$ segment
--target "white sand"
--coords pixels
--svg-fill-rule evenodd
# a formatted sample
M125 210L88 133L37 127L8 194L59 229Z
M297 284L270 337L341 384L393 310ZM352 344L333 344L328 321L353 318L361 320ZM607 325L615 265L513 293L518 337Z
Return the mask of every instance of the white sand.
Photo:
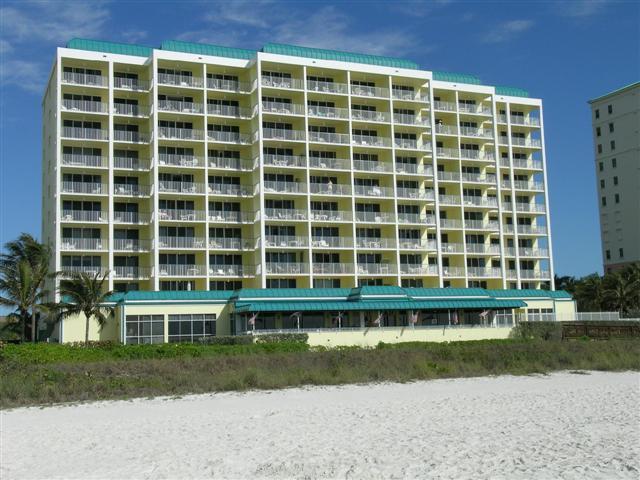
M179 399L138 400L130 402L103 402L72 406L12 410L1 413L1 478L257 478L480 478L529 479L640 478L640 373L590 373L586 375L559 373L550 376L479 378L396 384L299 389L270 392L235 393L192 396Z

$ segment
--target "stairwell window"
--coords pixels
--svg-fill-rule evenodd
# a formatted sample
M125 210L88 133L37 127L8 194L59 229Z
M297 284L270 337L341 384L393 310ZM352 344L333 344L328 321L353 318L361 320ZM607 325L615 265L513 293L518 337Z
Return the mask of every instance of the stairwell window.
M610 148L613 152L614 151L616 147L615 140L611 140L610 143Z

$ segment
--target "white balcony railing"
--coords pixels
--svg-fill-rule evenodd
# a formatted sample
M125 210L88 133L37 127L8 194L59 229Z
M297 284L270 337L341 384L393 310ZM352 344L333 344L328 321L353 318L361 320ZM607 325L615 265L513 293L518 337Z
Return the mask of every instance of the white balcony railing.
M466 252L472 254L479 254L500 255L500 245L490 245L492 244L487 245L483 243L476 243L478 244L471 243L467 243L465 247Z
M499 226L498 222L494 221L473 220L467 219L463 222L466 229L480 230L498 230Z
M245 108L236 106L213 104L207 104L207 113L210 115L224 116L238 118L251 118L252 116L253 110L249 108Z
M309 263L285 262L267 262L265 265L266 274L277 275L292 275L309 274Z
M467 160L493 161L495 157L494 156L493 152L476 150L468 149L460 149L460 158Z
M183 222L190 221L195 222L200 221L204 221L206 217L205 211L199 210L175 209L159 209L157 215L157 221L179 221Z
M133 224L145 224L150 222L151 216L149 213L143 212L121 212L117 211L113 213L114 223Z
M348 94L348 85L343 83L325 82L323 81L307 80L307 90L311 91L327 93L344 94Z
M63 72L62 83L98 87L104 87L108 86L108 78L104 76L98 75L81 73L71 72Z
M201 157L190 155L171 154L161 153L158 158L158 164L161 166L168 166L191 167L204 167L204 159Z
M391 147L391 140L390 138L374 136L366 135L353 135L352 140L355 145L365 146L384 147Z
M360 275L388 275L397 273L396 265L392 264L380 263L358 263L357 268L357 273Z
M199 77L189 76L191 75L185 75L162 73L157 73L157 80L158 84L163 85L172 85L176 86L185 87L199 88L203 87L203 79Z
M237 132L230 132L220 131L208 130L207 135L208 139L218 142L230 143L239 144L251 144L251 139L250 135Z
M247 159L233 158L224 157L208 156L208 164L209 168L240 171L249 171L253 170L253 162Z
M313 156L309 158L309 166L312 168L326 169L337 170L350 170L351 166L351 163L349 159L331 158L313 157Z
M185 277L204 276L206 275L205 270L206 270L204 265L199 265L193 264L187 265L159 264L159 276L163 277L170 276Z
M351 94L355 96L375 97L384 98L389 98L389 89L380 87L359 85L351 85Z
M456 243L450 242L452 243L446 242L448 243L441 243L441 246L440 251L443 253L453 254L456 253L464 253L465 251L465 245L461 243Z
M479 104L475 104L459 103L458 108L461 113L465 113L485 115L492 115L492 110L490 106Z
M309 191L311 194L330 195L351 195L351 186L348 184L319 183L318 183L309 183Z
M349 274L353 274L354 270L354 265L350 263L313 263L312 270L315 275L330 275Z
M218 237L209 237L209 248L217 250L251 250L255 248L253 242L247 239L238 238Z
M304 83L302 80L293 78L285 78L277 76L271 76L263 75L261 78L261 82L262 86L275 88L290 89L304 89Z
M439 158L451 158L456 159L460 157L460 151L456 148L449 148L437 147L436 149L436 153Z
M113 111L115 115L137 117L147 117L150 113L150 109L148 105L138 105L118 103L113 103Z
M208 183L208 193L212 195L229 195L233 196L244 197L252 195L252 188L248 186L242 185L229 184L217 183Z
M264 165L280 167L306 167L306 160L305 156L301 155L290 155L268 154L264 154Z
M400 100L411 101L428 102L429 98L427 94L422 95L419 91L413 90L408 90L396 88L392 88L392 98Z
M225 211L215 210L209 210L209 221L212 222L237 223L253 223L255 216L253 213L247 212Z
M289 103L281 102L271 102L263 101L262 106L263 112L268 113L274 113L286 115L305 115L305 110L304 105L300 104Z
M325 143L344 144L348 144L350 140L348 134L309 131L308 133L309 141L316 143Z
M151 243L149 240L129 239L114 239L113 243L115 251L123 251L138 252L149 251L151 248Z
M437 245L435 240L428 240L416 238L415 239L405 238L399 238L399 248L406 250L437 250ZM435 218L434 221L435 224Z
M299 221L306 221L308 216L307 210L299 209L285 209L265 208L263 212L264 218L267 220L276 220Z
M69 99L63 99L62 104L62 109L66 111L75 112L102 113L108 113L108 107L107 103L96 101L77 100Z
M304 236L286 235L265 235L264 246L268 248L299 248L308 246L308 237Z
M396 195L398 198L409 199L415 199L434 200L435 196L434 191L430 189L410 188L396 187Z
M435 110L453 112L457 111L456 110L456 104L453 102L441 101L437 100L433 102L433 106Z
M400 266L400 273L407 275L438 275L438 269L437 265L408 264L402 263Z
M546 270L530 270L520 269L520 278L525 279L546 279L550 278L550 272Z
M394 192L392 187L371 186L363 185L354 185L354 194L359 196L372 197L393 197Z
M392 167L391 163L378 161L362 160L353 160L353 166L354 170L364 171L369 172L392 172Z
M456 195L439 195L439 203L445 205L460 205L461 203L461 197ZM443 172L438 172L441 173Z
M310 220L318 222L350 222L354 219L351 211L325 210L312 210L310 214Z
M440 220L440 224L441 228L448 229L461 229L462 227L462 221L458 219L446 219L441 218Z
M114 278L119 279L145 279L150 277L151 273L151 267L127 266L114 266L113 273Z
M180 128L166 127L162 126L158 128L158 135L160 139L183 140L200 140L200 141L204 139L204 135L202 130L196 130L192 129Z
M454 125L450 125L440 124L436 123L435 127L435 131L437 134L446 135L457 135L458 131L458 127Z
M444 277L464 277L465 275L465 271L464 267L448 266L443 266L442 268Z
M469 277L476 277L487 278L500 277L502 276L502 272L500 268L484 267L467 267L467 273Z
M434 215L430 215L411 213L398 213L397 215L398 223L407 224L407 223L427 225L435 225L435 221L436 219Z
M416 174L429 176L433 176L433 167L429 165L420 164L400 163L397 162L395 166L396 173L401 174Z
M395 214L386 212L366 212L356 211L355 216L356 222L369 223L395 223L396 219Z
M244 265L216 264L209 264L209 276L214 277L241 277L252 276L254 275L254 271L253 267Z
M124 184L114 183L113 189L114 195L129 196L135 196L139 197L144 196L149 196L151 192L151 187L147 185L140 185Z
M393 117L394 123L404 125L410 125L425 126L425 127L430 125L430 120L426 117L422 117L418 115L400 114L394 113Z
M350 237L330 236L313 236L312 239L311 246L315 248L353 248L353 242Z
M439 181L448 182L459 182L460 178L460 174L457 172L438 171L437 176Z
M61 184L61 192L64 193L92 194L95 195L103 195L108 193L108 185L104 183L84 182L62 181Z
M100 238L84 238L62 237L60 248L65 251L81 250L96 251L106 250L107 246L107 241Z
M211 78L207 78L207 88L214 90L221 90L235 92L248 92L252 90L250 83L246 82L241 82L236 80L226 79Z
M280 181L264 181L264 193L306 193L307 189L305 184L300 182Z
M289 130L283 129L263 128L263 139L276 140L301 141L305 141L306 135L304 130Z
M99 140L104 141L108 140L108 131L103 129L87 128L77 127L63 126L62 133L62 137L67 138L76 139L95 140Z
M352 120L368 122L380 122L389 123L391 117L388 112L352 109L351 114Z
M514 168L530 169L541 170L543 169L543 165L541 160L531 159L512 159L512 163ZM509 167L510 163L508 158L502 158L501 161L501 166L505 167Z
M466 195L463 198L463 204L471 206L492 207L497 208L498 204L497 199L498 198L492 197L472 196Z
M156 108L160 111L181 113L198 114L203 114L203 104L199 103L189 102L177 100L159 100Z
M120 89L136 91L145 91L149 90L150 86L150 82L149 81L132 78L114 77L113 81L113 85L115 89Z
M461 177L464 182L468 182L488 184L496 184L496 174L466 173L462 172Z
M92 155L74 154L62 153L62 165L66 166L79 167L87 167L106 168L108 165L108 159L109 158L97 155Z
M197 194L201 194L205 192L205 185L201 183L189 182L172 181L160 180L158 186L158 191L162 193L178 193Z
M462 136L478 138L489 138L487 139L493 138L493 130L490 129L480 128L461 126L459 129Z
M108 270L106 267L89 265L83 266L70 266L62 265L60 270L64 276L68 276L64 274L73 274L84 273L91 276L99 275L101 277L107 274Z
M355 242L356 247L362 249L396 249L396 238L366 237L356 237Z
M114 168L118 169L135 170L149 170L150 166L150 162L146 160L136 158L122 157L114 157Z
M518 250L519 255L523 257L548 257L549 253L548 249L544 248L530 248L520 247Z
M205 239L201 237L163 236L159 236L157 243L158 248L165 249L201 249L205 247Z
M307 108L308 115L310 116L322 118L341 119L349 119L349 110L345 108L341 108L320 106L309 105Z
M122 142L141 143L148 143L150 140L150 134L141 132L133 131L118 130L114 130L114 141Z

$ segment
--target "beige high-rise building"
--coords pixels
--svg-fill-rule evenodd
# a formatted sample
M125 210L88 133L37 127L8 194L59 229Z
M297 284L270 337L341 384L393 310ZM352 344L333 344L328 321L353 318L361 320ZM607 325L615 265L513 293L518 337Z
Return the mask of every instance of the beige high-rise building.
M109 272L109 286L116 290L222 290L294 287L348 288L360 285L394 285L410 287L554 288L546 172L542 102L521 89L483 85L476 76L427 71L408 60L273 44L256 51L171 41L157 48L76 39L58 50L43 102L43 238L54 247L55 271Z
M595 161L600 219L602 250L605 273L625 266L631 263L640 261L640 81L589 101L591 107L595 153Z

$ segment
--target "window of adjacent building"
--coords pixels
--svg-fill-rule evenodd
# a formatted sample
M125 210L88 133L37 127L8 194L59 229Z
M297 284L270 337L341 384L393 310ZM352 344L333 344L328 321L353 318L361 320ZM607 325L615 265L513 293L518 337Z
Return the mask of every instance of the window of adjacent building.
M603 162L599 162L599 171L603 171Z
M610 123L608 124L609 128L609 132L612 133L614 132L614 123Z
M599 119L600 116L599 109L596 109L595 112L595 118L598 119Z
M616 158L612 158L612 168L616 168L617 166L617 162Z
M608 105L607 110L608 108L608 113L611 114L613 113L613 109L612 105Z
M619 248L619 257L622 258L624 257L624 253L623 248Z
M604 189L605 187L605 181L606 180L602 179L600 181L600 188Z
M615 150L616 146L615 145L615 140L611 140L610 143L610 147L612 151Z
M618 185L618 178L619 177L615 176L613 178L613 183L614 185Z
M619 194L616 193L614 197L615 198L615 202L616 204L620 203L620 198Z
M601 154L603 150L602 147L602 145L600 144L597 145L597 150L598 154Z
M605 255L606 253L606 259L609 260L611 259L611 255L610 250L606 250Z
M602 206L606 206L606 197L603 196L601 199L601 202Z
M596 136L599 137L601 136L601 129L600 127L596 127Z

